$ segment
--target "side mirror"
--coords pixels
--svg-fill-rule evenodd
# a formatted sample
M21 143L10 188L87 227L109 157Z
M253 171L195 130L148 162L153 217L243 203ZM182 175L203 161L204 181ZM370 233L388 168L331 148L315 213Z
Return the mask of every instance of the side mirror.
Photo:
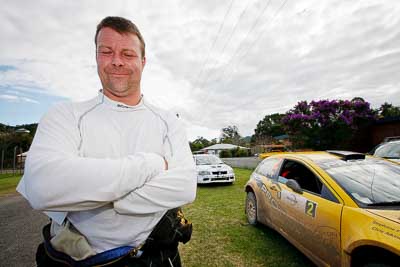
M289 179L286 183L287 186L295 192L301 194L303 193L303 190L302 189L296 180L292 179Z

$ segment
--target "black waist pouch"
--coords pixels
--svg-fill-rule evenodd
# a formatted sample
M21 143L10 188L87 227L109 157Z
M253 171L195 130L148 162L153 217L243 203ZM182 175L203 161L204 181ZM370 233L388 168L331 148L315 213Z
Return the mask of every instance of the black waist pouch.
M190 240L192 232L192 224L185 218L181 208L177 208L166 211L166 213L157 224L146 241L144 245L143 250L153 250L173 247L177 246L179 242L186 243Z

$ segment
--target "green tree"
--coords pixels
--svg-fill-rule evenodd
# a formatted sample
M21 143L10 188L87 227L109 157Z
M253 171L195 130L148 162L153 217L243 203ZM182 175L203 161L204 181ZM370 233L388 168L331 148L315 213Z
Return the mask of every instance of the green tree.
M379 116L384 118L400 116L400 107L394 106L393 105L386 102L385 103L381 105L381 106L378 110L378 112Z
M248 151L250 150L244 149L239 149L237 152L236 156L239 157L245 157L249 156L249 152Z
M190 147L192 152L194 152L200 150L205 147L207 147L211 145L211 142L204 138L199 136L197 139L192 142L189 142Z
M230 150L222 150L221 152L220 150L219 157L222 158L227 158L232 157L232 151Z
M355 97L350 101L354 103L355 102L365 102L365 100L361 97Z
M262 141L262 143L268 142L272 142L273 138L272 137L281 135L285 134L285 130L281 121L285 114L284 114L275 113L270 115L266 115L263 120L259 121L255 130L254 139L255 137L256 142L258 141Z
M233 125L234 126L228 126L224 128L221 130L220 143L228 143L232 144L239 145L241 137L239 133L238 127Z
M211 139L209 146L210 144L210 146L218 143L218 139L217 138L212 138L214 139Z
M19 134L14 131L10 131L6 132L0 132L0 153L4 150L4 161L3 165L6 169L12 167L12 164L14 156L14 150L16 147L16 153L18 154L28 151L30 146L32 142L33 137L27 133L23 133Z
M251 147L256 145L256 141L257 141L255 134L254 133L251 137L249 146Z

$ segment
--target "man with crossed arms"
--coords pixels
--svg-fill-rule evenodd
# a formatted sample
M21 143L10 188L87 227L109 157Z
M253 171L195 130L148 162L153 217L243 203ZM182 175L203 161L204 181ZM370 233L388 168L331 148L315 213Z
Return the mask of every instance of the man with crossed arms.
M48 212L49 216L53 217L50 234L53 239L63 231L67 220L73 227L74 231L84 236L89 246L89 255L69 255L78 260L124 246L137 247L144 243L156 225L167 211L193 201L196 193L196 176L194 163L182 123L176 116L149 104L142 94L140 85L142 72L146 62L144 40L136 26L130 21L120 17L107 17L98 24L95 37L97 69L103 87L97 97L85 102L57 104L48 111L41 120L26 161L25 173L17 189L28 199L33 208ZM167 266L181 266L177 247L176 252L168 257ZM150 259L141 259L142 263L155 266Z

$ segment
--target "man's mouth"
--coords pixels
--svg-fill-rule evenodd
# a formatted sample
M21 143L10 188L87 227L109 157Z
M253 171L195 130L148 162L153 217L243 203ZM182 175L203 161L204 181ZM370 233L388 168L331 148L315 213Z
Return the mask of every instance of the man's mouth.
M107 73L113 75L128 75L128 73L118 73L114 72L116 73L112 72Z
M122 73L106 73L109 75L117 77L121 77L128 76L128 74Z

